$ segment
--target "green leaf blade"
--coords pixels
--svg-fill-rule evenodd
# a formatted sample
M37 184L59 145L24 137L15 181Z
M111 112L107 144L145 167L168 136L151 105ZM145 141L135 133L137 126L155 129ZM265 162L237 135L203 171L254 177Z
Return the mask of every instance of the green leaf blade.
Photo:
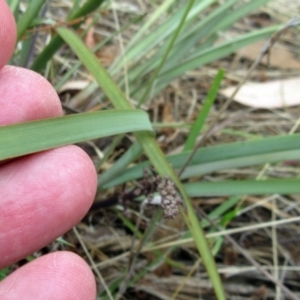
M45 150L57 147L80 142L106 136L135 131L148 131L152 132L152 127L147 114L139 110L113 110L107 111L95 112L41 120L0 127L0 138L1 142L0 149L0 160L6 159Z
M41 70L45 67L47 63L54 55L58 49L62 46L64 42L62 38L57 35L55 35L51 40L49 43L37 57L31 66L31 69L37 72L41 72ZM97 0L99 1L91 0L87 0L83 5L68 18L68 21L73 21L73 20L81 18L87 15L97 9L104 1L105 0ZM78 27L80 23L77 24L72 27L76 28Z
M224 75L224 71L223 70L219 70L214 80L208 93L207 97L204 102L202 109L198 115L197 118L192 127L189 134L184 147L184 151L188 151L193 149L196 143L196 140L201 131L209 112L215 100L222 80Z
M186 183L185 187L190 197L209 197L222 196L243 195L248 194L255 195L278 194L300 194L300 179L291 178L293 179L279 179L257 180L230 181L210 182Z
M25 13L22 15L18 21L17 26L17 40L20 40L25 32L29 27L34 19L38 14L41 8L44 4L47 1L43 0L34 0L36 1L31 1L27 8Z

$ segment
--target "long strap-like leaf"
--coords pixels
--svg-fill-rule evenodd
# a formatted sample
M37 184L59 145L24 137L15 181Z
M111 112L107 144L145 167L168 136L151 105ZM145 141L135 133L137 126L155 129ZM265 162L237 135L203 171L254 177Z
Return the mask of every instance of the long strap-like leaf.
M146 113L139 110L112 110L90 113L86 113L55 118L41 120L0 127L0 160L32 153L69 144L80 142L106 136L135 131L150 131L148 135L153 135L151 124Z
M195 214L190 200L187 195L183 186L172 168L168 163L164 155L153 136L146 132L140 133L136 132L135 135L138 141L142 146L153 165L160 175L164 176L167 175L174 181L183 198L184 198L188 216L183 211L182 213L191 232L197 246L215 290L216 295L218 300L224 300L225 296L220 277L217 271L216 265L207 242L203 231ZM58 28L57 30L59 34L72 49L90 72L104 92L116 108L121 109L131 109L131 106L120 89L102 66L97 58L93 54L84 44L75 33L65 28Z

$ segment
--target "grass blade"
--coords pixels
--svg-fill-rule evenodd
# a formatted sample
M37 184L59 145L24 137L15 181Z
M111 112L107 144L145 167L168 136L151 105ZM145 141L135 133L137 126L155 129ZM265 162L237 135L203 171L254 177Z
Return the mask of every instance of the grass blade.
M165 52L161 59L159 64L151 78L145 91L143 95L139 100L137 106L138 108L143 103L144 103L148 96L152 88L153 84L164 65L180 33L185 23L187 17L194 3L194 0L190 0L187 5L186 9L181 19L179 24L174 32Z
M47 63L53 56L56 52L63 44L63 40L57 35L55 35L51 40L49 43L37 57L31 66L31 69L37 72L41 72L41 70L45 67ZM73 20L81 18L87 15L97 9L105 0L97 0L99 1L91 0L87 0L83 6L77 11L73 13L68 20L69 21L73 21ZM77 28L80 24L77 24L73 26L73 28Z
M241 195L250 194L254 195L277 194L300 194L300 178L298 179L281 179L255 180L231 181L212 182L190 183L185 184L185 187L190 197L222 196Z
M224 75L224 71L223 70L219 70L209 91L207 97L204 102L203 106L200 112L197 117L197 118L192 127L185 143L184 150L185 151L191 150L195 147L196 141L197 138L201 131L209 112L211 107L213 104L217 95L220 85Z
M25 13L20 17L17 23L17 40L20 40L24 34L26 30L30 27L31 24L34 19L38 14L42 6L44 5L45 1L46 0L36 0L34 1L30 1L30 3L27 8Z
M92 113L85 113L81 114L35 121L0 127L0 138L1 142L0 149L0 160L11 158L36 152L65 145L84 141L106 136L128 132L144 130L148 131L152 131L151 124L146 113L138 110L113 110L111 111L104 111ZM131 119L135 120L134 124Z

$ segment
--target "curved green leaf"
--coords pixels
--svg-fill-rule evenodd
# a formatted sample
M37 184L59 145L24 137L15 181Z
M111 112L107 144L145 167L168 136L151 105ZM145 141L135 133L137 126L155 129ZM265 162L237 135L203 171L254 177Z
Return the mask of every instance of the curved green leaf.
M84 141L106 136L135 131L147 131L152 132L151 124L146 113L140 110L112 110L90 113L86 113L55 118L40 120L0 127L0 160L11 158L36 152L65 145Z

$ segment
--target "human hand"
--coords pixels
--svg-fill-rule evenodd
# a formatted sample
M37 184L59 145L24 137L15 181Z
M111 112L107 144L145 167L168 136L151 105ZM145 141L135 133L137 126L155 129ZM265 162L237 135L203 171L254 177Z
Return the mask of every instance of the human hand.
M79 148L75 146L68 146L16 159L1 165L0 174L0 269L13 263L23 258L48 244L71 228L81 220L91 205L95 195L97 180L94 167L88 156ZM59 99L54 89L47 80L32 71L12 66L4 66L8 61L14 50L16 35L16 28L13 17L5 1L0 0L0 126L37 119L53 117L63 115ZM51 299L75 299L90 300L96 298L96 289L94 277L88 265L78 256L70 252L57 252L40 257L20 268L0 282L0 299L44 300Z

